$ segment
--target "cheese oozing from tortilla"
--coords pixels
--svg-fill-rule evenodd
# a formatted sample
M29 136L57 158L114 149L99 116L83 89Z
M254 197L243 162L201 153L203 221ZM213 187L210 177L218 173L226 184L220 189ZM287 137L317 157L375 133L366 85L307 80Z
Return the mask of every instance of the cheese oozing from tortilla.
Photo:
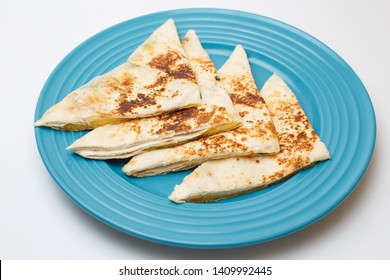
M235 49L230 57L218 72L218 76L222 81L226 89L229 93L233 103L243 120L243 124L239 128L229 131L198 139L175 147L155 150L138 155L132 158L128 164L124 166L123 170L126 174L139 177L157 175L191 168L204 162L209 160L241 156L247 156L262 153L275 153L279 152L279 144L277 135L269 112L264 100L259 93L252 75L250 65L244 49L240 44Z
M287 85L278 75L274 74L265 84L261 91L261 95L264 99L271 113L280 141L280 153L273 155L261 155L249 157L241 157L217 160L205 162L184 178L183 182L175 187L173 191L168 198L177 203L190 202L200 202L217 200L260 189L285 179L299 171L316 163L330 158L329 151L314 130L294 94Z
M125 63L100 76L95 77L91 81L70 93L61 101L50 108L45 112L41 119L35 122L35 126L46 126L67 131L91 129L110 123L117 123L125 120L159 115L175 110L197 106L201 103L200 94L195 75L191 68L180 42L174 21L170 19L153 32L149 38L134 51Z
M198 107L190 108L165 114L161 116L132 120L117 124L112 124L97 128L76 141L68 148L86 158L99 159L128 158L147 150L176 145L199 137L233 129L241 125L242 120L232 103L228 93L223 86L217 75L217 71L207 53L203 48L195 32L190 30L183 40L182 44L198 82L202 98L202 104Z

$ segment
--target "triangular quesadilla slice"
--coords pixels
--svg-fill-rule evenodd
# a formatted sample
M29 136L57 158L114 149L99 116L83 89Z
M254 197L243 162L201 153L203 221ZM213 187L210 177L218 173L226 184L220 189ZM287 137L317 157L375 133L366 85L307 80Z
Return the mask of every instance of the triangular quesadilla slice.
M41 119L36 122L35 126L45 126L69 131L76 130L92 129L108 123L116 123L130 119L159 115L166 112L200 105L200 94L196 79L181 45L173 19L169 20L156 30L152 34L145 42L136 49L126 62L105 74L96 77L86 84L67 95L64 99L47 110Z
M185 109L154 117L132 120L117 124L112 124L97 128L87 134L72 144L69 148L80 155L89 158L97 159L128 158L146 150L175 145L199 137L233 129L241 125L241 119L234 107L228 93L223 86L217 75L217 71L207 53L202 47L195 32L189 31L183 40L183 46L198 81L202 98L202 106Z
M221 80L229 93L235 107L242 118L243 122L242 126L234 130L221 133L199 139L171 148L150 151L139 155L131 159L129 163L123 167L123 171L128 175L137 176L141 177L162 174L170 172L188 169L209 160L241 156L247 156L262 153L275 153L279 152L279 144L277 135L269 112L263 99L259 93L252 75L248 59L242 46L238 45L231 56L218 72Z
M275 74L265 83L261 91L261 95L265 100L273 119L279 137L281 152L275 155L269 156L262 155L250 157L239 157L206 162L201 165L185 178L181 184L176 186L169 198L173 201L179 203L191 201L198 202L218 200L263 188L269 185L285 179L299 171L316 163L330 158L329 151L314 130L294 94L280 77Z

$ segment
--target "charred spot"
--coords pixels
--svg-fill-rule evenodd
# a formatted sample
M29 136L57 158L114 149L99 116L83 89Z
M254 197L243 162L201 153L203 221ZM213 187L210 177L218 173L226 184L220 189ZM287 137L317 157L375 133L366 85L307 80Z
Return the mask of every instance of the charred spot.
M198 125L209 123L213 116L214 116L215 112L215 110L209 111L211 112L206 112L206 110L204 111L199 111L198 117L197 115L196 117L196 121Z
M234 105L238 105L239 104L251 107L258 108L262 108L265 103L264 99L259 95L256 95L249 92L244 93L246 94L240 94L230 93L230 96L232 101Z
M300 122L304 120L305 118L304 114L303 113L299 111L294 117L294 121L296 122Z
M220 81L221 80L219 76L217 75L216 74L215 79L216 81Z
M249 134L250 130L249 132L249 129L243 126L241 126L237 128L236 127L235 131L240 134Z
M230 120L230 119L223 115L215 114L212 118L212 124L217 124L225 122L229 122Z
M284 172L282 171L277 171L279 172L275 172L273 175L275 180L277 178L282 178L284 176Z
M208 153L214 153L235 152L239 151L240 152L244 152L248 150L248 147L224 136L223 134L216 134L211 136L203 138L202 138L198 140Z
M214 105L213 105L211 111L207 111L199 112L201 113L197 116L196 121L199 125L204 123L217 124L225 122L229 122L232 120L228 117L225 117L229 115L225 107L218 107Z
M252 135L252 136L261 138L265 138L265 136L269 134L269 130L270 130L267 125L268 124L265 124L263 120L257 120L256 124L253 128L253 129L248 131L248 135ZM268 138L267 139L268 141Z
M196 83L196 78L194 73L191 68L188 64L177 64L183 58L182 55L177 52L171 50L164 54L161 54L153 58L147 65L151 67L159 70L163 72L167 75L169 79L185 79L190 81Z
M175 132L179 132L191 129L191 126L187 124L189 119L191 119L195 118L198 114L197 109L194 107L186 109L185 109L165 114L158 117L161 122L163 123L162 127L158 130L156 132L157 134L161 134L173 131Z
M250 93L255 95L259 95L259 91L258 91L255 83L253 79L252 79L247 76L243 75L239 77L235 77L231 82L231 85L233 89L234 92L242 92L242 93L246 92L250 92Z
M297 141L296 144L296 150L299 151L311 151L313 148L314 147L312 142L310 141Z
M155 133L160 134L168 132L179 132L191 129L191 126L189 125L184 124L179 122L176 122L172 123L164 123L161 129L160 129Z
M160 88L160 90L164 90L166 85L168 81L168 79L166 75L162 76L159 76L155 82L147 86L144 87L147 89L153 89Z
M164 114L159 116L159 121L169 121L180 122L185 121L189 119L195 118L198 114L198 111L196 107L192 107L190 108L184 109L168 113Z
M121 94L119 100L119 104L117 108L118 113L120 114L124 114L131 111L136 108L142 107L147 108L147 107L152 105L156 105L156 103L155 96L151 95L147 95L139 93L136 99L132 100L128 100L126 94Z
M308 138L306 132L303 131L301 132L297 135L297 139L301 141L303 141Z
M249 112L247 111L240 111L239 113L240 117L244 118L248 113L249 115ZM252 123L254 122L252 121L251 121Z
M279 165L286 164L288 160L286 158L282 157L278 157L277 160Z
M168 73L172 67L176 65L177 61L181 59L182 57L178 52L172 51L171 50L164 54L161 54L153 58L147 65L151 67L162 71Z
M302 169L308 162L310 160L306 157L303 157L299 156L291 159L290 163L291 167L295 169L296 170Z
M190 81L194 83L197 83L196 78L194 73L188 64L181 64L176 67L176 68L171 70L168 74L168 75L174 79L185 79Z

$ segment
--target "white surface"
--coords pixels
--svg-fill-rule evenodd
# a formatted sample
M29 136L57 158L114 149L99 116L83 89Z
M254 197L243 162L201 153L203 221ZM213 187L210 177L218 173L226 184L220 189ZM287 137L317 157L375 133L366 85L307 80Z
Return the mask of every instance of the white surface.
M0 1L0 81L2 131L0 141L2 149L0 181L0 259L390 259L390 201L389 173L387 166L390 153L384 143L390 143L389 77L390 53L390 38L388 29L390 25L390 2L385 0L359 1L215 1L211 0L203 1L53 1L35 0L31 1ZM359 76L368 90L376 111L378 133L376 148L369 168L358 187L342 205L319 222L295 234L267 243L243 248L216 250L196 250L159 245L123 234L94 219L76 206L56 185L47 172L37 151L33 130L33 119L36 102L44 82L60 60L77 45L94 34L117 23L141 15L159 11L187 7L219 7L253 12L277 19L299 28L316 37L334 50L349 63Z

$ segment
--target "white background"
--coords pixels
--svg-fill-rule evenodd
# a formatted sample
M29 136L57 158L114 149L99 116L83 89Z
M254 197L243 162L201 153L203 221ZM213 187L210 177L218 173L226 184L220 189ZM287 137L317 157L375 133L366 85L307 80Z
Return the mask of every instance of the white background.
M390 152L385 145L390 143L390 93L389 89L390 71L390 0L356 1L329 0L325 1L283 1L279 0L265 1L212 1L114 1L89 0L85 1L10 1L0 0L0 100L1 128L0 145L1 149L0 170L0 259L390 259L390 179L388 167ZM56 185L46 170L36 148L33 126L35 105L44 82L61 59L80 43L96 33L117 23L142 15L163 10L188 7L213 7L235 9L256 13L280 20L303 30L325 43L347 61L365 84L375 108L377 120L377 143L371 163L364 177L352 195L339 207L317 223L297 233L268 243L236 249L202 250L179 248L156 244L121 233L96 220L77 207Z

